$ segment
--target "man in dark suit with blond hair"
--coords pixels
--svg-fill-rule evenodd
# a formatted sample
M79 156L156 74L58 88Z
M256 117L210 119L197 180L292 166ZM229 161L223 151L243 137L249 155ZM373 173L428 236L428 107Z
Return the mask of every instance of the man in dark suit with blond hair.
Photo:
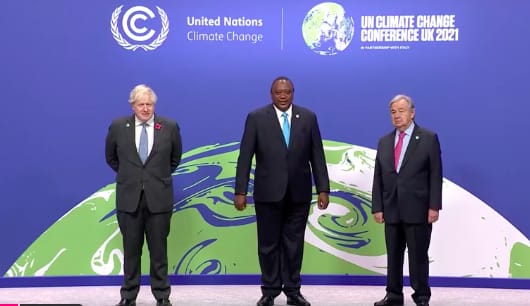
M397 95L390 101L390 114L394 130L379 140L375 165L372 194L372 212L376 222L384 223L387 254L387 280L386 295L382 300L375 302L374 306L403 306L403 269L405 249L408 248L409 270L411 286L414 291L412 297L417 306L428 306L431 295L429 284L429 265L428 250L431 238L432 224L438 220L439 211L442 207L442 166L440 144L437 134L415 124L415 108L411 98L404 95Z
M146 85L137 85L131 92L129 102L135 114L114 120L110 126L106 140L105 152L107 164L116 172L116 201L117 219L123 239L124 263L124 278L121 290L121 299L117 306L134 306L140 288L142 247L146 236L150 256L150 273L151 291L157 301L157 306L171 306L169 299L171 289L168 277L167 244L174 201L172 174L180 163L182 152L182 145L179 127L175 121L155 115L156 93Z

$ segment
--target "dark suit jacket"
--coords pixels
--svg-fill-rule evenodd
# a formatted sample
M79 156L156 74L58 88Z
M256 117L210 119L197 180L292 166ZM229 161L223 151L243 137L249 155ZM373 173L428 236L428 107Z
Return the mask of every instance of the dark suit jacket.
M395 130L383 137L379 140L376 159L372 192L372 213L382 212L386 223L427 223L428 209L440 210L442 206L442 167L440 146L437 134L420 127L416 124L405 152L399 174L394 168L394 148Z
M152 149L144 166L139 156L135 142L135 115L114 120L111 124L106 139L105 153L107 162L112 169L116 171L116 205L118 210L126 212L134 212L138 205L142 188L146 197L148 208L152 213L167 212L172 211L174 200L172 174L180 163L182 152L182 145L179 127L175 121L155 115L154 141ZM159 130L155 126L160 126Z
M310 202L312 198L312 189L311 172L312 170L317 192L329 192L329 181L322 141L316 116L313 112L300 106L292 105L291 131L289 147L285 143L280 124L273 105L269 104L248 114L241 142L239 158L237 164L235 194L247 194L250 170L254 154L256 159L256 166L254 176L254 201L259 202L277 202L283 199L289 186L293 202Z

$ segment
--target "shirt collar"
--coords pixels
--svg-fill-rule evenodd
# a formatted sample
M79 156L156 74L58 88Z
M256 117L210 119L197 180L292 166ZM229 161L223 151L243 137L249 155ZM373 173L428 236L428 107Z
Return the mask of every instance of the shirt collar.
M283 111L279 110L275 105L273 105L277 115L277 117L281 118L282 114L285 112ZM287 113L288 117L288 118L292 118L291 113L292 115L292 103L287 110L286 109L285 113Z
M411 136L415 126L414 121L412 121L412 122L409 126L404 132L405 132L405 136ZM396 129L396 136L399 136L400 133L399 130Z
M154 115L147 121L146 122L148 126L153 126L154 124ZM140 120L139 120L135 115L135 126L139 126L144 122Z

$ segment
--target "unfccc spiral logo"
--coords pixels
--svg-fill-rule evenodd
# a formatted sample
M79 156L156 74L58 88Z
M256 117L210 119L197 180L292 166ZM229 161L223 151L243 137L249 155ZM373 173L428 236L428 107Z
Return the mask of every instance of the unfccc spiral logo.
M122 30L127 38L136 42L135 44L128 41L120 32L118 24L123 6L123 4L115 9L112 15L110 24L113 37L119 45L128 50L134 51L140 48L146 51L151 51L157 49L166 40L169 30L169 21L166 12L158 6L156 7L161 21L161 29L159 34L154 40L153 38L156 32L155 30L147 28L141 21L145 22L150 19L154 19L156 16L152 10L143 6L135 6L128 9L121 18L121 24ZM147 42L152 41L147 44L141 44L137 42Z

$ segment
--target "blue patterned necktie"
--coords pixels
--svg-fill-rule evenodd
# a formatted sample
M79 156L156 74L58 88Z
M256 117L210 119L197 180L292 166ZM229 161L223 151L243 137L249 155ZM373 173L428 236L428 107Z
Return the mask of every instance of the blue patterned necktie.
M147 159L148 155L148 141L147 130L146 128L148 124L144 122L143 124L142 122L142 128L140 136L139 146L138 151L139 149L139 155L141 159L144 164Z
M290 134L290 126L288 116L289 115L285 112L283 112L282 115L283 119L282 130L283 134L287 147L289 146Z

